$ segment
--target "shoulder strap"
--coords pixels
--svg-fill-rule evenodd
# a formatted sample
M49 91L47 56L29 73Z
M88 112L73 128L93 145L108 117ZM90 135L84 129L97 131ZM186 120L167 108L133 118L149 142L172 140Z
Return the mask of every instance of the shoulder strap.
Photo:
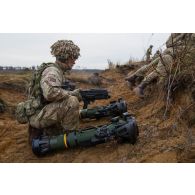
M39 67L34 73L32 79L30 83L29 89L29 93L28 93L31 98L32 96L36 98L41 97L42 95L42 90L40 84L42 74L45 69L49 67L57 67L55 63L42 63Z

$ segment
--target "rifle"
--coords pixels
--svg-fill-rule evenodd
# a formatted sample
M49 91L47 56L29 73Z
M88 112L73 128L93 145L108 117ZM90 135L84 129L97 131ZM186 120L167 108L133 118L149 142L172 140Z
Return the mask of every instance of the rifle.
M105 89L89 89L85 90L80 90L80 93L82 97L82 99L84 103L83 109L86 109L90 103L90 102L94 102L95 100L106 99L110 98L110 95L109 95L107 90ZM66 90L71 91L75 90L75 85L69 81L65 81L63 85L61 86L60 87Z
M87 90L80 90L80 93L82 97L82 99L84 103L83 109L85 109L89 106L87 105L91 103L89 102L94 102L95 100L106 99L110 98L110 95L109 95L107 90L105 89L91 89Z
M70 91L72 91L76 89L76 85L73 83L67 80L67 81L64 82L62 86L63 89Z

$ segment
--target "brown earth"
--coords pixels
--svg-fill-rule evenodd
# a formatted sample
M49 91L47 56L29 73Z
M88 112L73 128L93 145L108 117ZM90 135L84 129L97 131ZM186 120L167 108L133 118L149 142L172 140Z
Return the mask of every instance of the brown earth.
M98 101L90 105L91 107L97 105L107 105L111 100L116 100L121 97L128 103L128 112L136 117L139 128L139 139L135 145L125 144L118 144L114 141L107 143L98 145L94 147L84 148L79 148L71 149L52 154L39 158L32 153L31 148L28 143L27 125L18 124L14 117L14 107L26 98L20 87L25 84L30 75L20 74L17 75L4 73L0 74L0 84L5 83L16 84L12 87L7 89L4 87L0 88L0 99L3 99L7 105L5 113L0 113L0 162L84 162L187 162L188 136L190 132L194 129L193 123L194 119L194 114L192 109L191 94L187 90L177 94L177 97L172 104L170 111L167 112L166 119L164 116L166 104L163 91L155 84L148 88L144 99L139 99L127 86L124 80L124 74L115 70L106 70L101 73L102 76L112 80L112 83L104 83L102 87L106 88L110 91L111 99ZM83 127L108 123L109 119L102 119L97 121L93 120L94 121L81 122L80 127ZM93 88L89 84L83 83L78 86L82 88ZM82 102L80 106L82 107Z

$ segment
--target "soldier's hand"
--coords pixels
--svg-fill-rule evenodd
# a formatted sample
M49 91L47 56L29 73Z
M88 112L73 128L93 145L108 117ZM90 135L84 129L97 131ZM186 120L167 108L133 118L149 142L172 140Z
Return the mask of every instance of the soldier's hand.
M70 92L70 95L77 97L80 102L82 99L82 97L80 93L80 89L75 89L75 90Z

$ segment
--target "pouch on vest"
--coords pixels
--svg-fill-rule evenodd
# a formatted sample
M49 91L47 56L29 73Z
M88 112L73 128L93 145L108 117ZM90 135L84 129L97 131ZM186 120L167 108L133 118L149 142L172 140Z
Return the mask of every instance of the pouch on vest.
M16 118L19 123L24 124L28 122L29 121L29 117L35 114L39 107L41 106L40 101L40 100L33 98L30 99L24 102L22 102L17 105L16 112Z

